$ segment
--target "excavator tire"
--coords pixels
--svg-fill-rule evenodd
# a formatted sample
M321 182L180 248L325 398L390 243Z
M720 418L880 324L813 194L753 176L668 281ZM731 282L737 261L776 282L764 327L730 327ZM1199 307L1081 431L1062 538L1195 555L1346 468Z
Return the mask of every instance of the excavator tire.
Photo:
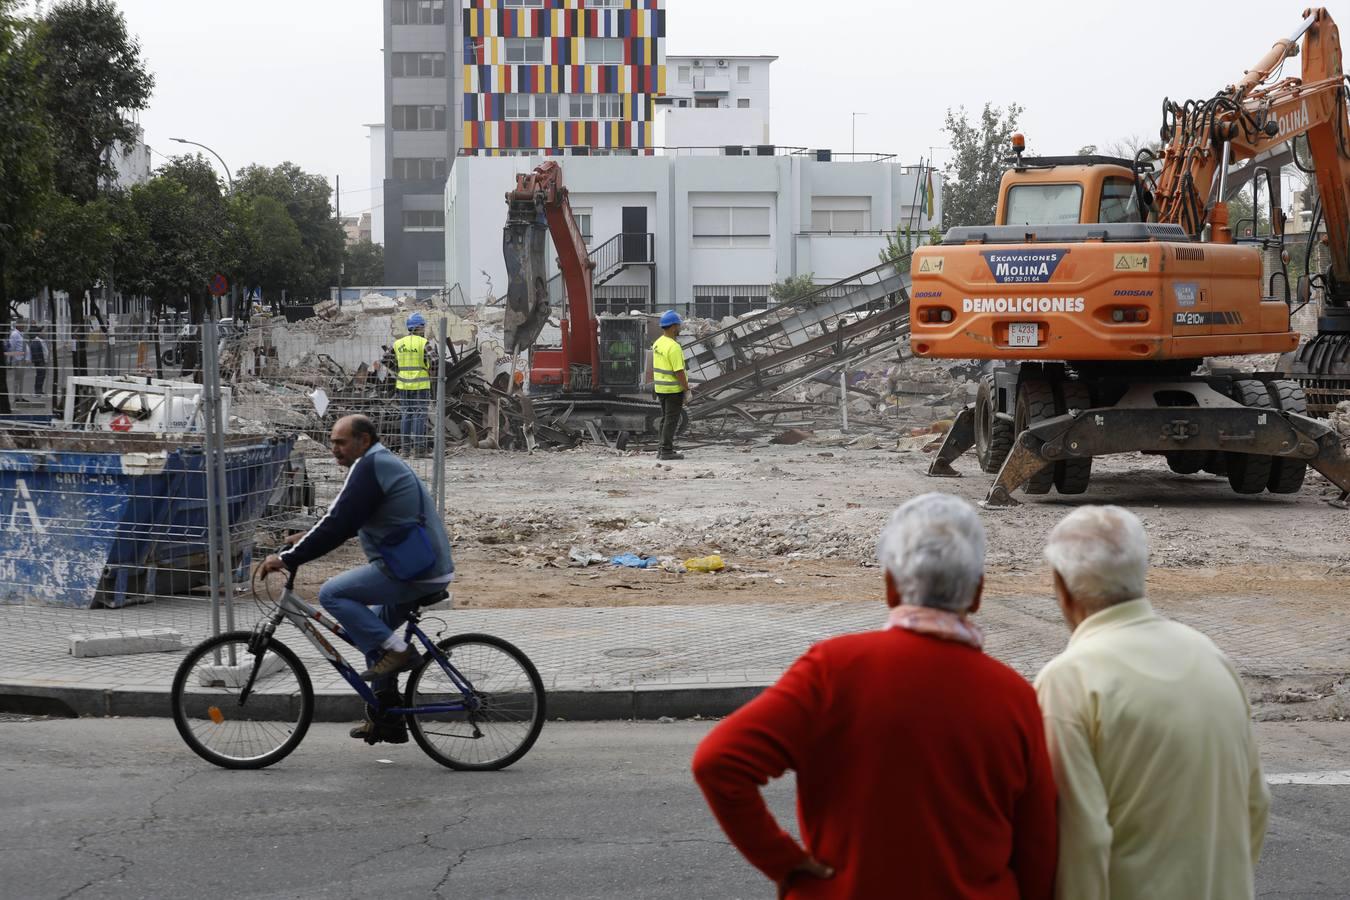
M1266 490L1271 478L1273 457L1266 455L1226 452L1227 474L1231 489L1240 494L1256 494ZM1266 384L1254 379L1240 379L1233 382L1233 399L1246 406L1257 408L1275 408Z
M993 374L985 374L980 380L975 402L974 421L977 459L982 470L987 473L998 473L1012 448L1015 436L1013 424L1006 419L997 416L997 389Z
M1064 460L1055 464L1053 477L1056 489L1062 494L1081 494L1085 492L1090 480L1093 461L1091 457ZM1058 411L1063 414L1073 410L1084 410L1092 407L1091 394L1088 386L1082 382L1072 381L1062 381L1060 385L1061 404Z
M1175 473L1187 475L1198 473L1205 469L1210 459L1211 453L1207 451L1172 451L1164 454L1169 468Z
M1054 389L1048 380L1040 377L1026 377L1019 384L1015 406L1014 421L1014 431L1018 436L1028 427L1054 417L1057 413ZM1055 482L1055 465L1048 465L1027 481L1024 487L1025 492L1030 495L1048 494Z
M1268 488L1271 493L1284 494L1297 493L1302 487L1307 469L1307 462L1300 460L1273 456ZM1270 397L1281 411L1303 415L1307 414L1307 404L1304 390L1298 382L1287 380L1278 380L1265 383Z

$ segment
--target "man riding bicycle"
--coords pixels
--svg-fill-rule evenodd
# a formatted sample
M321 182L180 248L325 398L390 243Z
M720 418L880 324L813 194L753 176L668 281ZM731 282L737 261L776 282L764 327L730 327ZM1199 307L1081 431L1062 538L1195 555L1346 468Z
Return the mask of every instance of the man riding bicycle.
M329 579L319 591L320 604L340 622L356 646L365 653L368 667L360 676L371 683L383 709L399 705L397 674L416 665L421 656L397 633L419 601L438 592L453 579L454 568L448 536L426 488L410 466L380 443L375 423L363 415L340 418L331 431L332 453L339 466L350 469L342 489L324 517L309 532L293 538L293 546L280 554L267 557L260 568L263 576L286 569L293 570L334 550L351 537L358 536L368 564ZM365 723L352 730L351 735L373 744L378 742L403 743L409 739L403 717L381 715L368 706Z

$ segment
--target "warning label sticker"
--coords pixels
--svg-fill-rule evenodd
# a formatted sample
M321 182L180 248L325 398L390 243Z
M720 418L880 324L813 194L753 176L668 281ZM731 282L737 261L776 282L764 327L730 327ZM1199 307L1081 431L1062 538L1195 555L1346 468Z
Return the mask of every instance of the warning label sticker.
M924 257L920 262L918 270L918 274L939 274L943 272L944 262L944 257Z
M1113 270L1118 271L1149 271L1149 262L1150 258L1148 254L1124 253L1115 253L1114 257Z

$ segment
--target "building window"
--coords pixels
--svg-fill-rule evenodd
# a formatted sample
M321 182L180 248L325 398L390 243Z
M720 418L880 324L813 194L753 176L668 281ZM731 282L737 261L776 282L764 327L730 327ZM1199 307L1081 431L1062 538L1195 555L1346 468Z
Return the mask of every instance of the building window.
M444 78L446 73L446 55L442 53L403 53L397 52L393 54L392 67L392 77L427 78Z
M593 219L593 213L591 208L573 208L573 216L585 244L589 247L593 239L592 223Z
M626 7L627 0L586 0L585 6L589 8L598 9L621 9Z
M398 131L444 131L446 127L446 106L393 106L393 130Z
M534 117L538 119L556 119L561 117L560 105L561 97L557 94L533 94Z
M747 98L737 98L737 108L742 109L746 109L750 108L751 104L750 100Z
M728 316L739 316L747 314L757 309L767 309L769 305L769 289L767 285L697 285L693 287L694 297L694 315L699 318L722 319Z
M535 64L544 62L544 40L540 38L507 38L506 43L506 64Z
M443 232L445 228L445 215L444 211L422 210L404 210L402 214L403 232Z
M403 180L437 180L447 176L447 160L442 158L395 158L393 162L393 178Z
M689 104L688 99L679 99L676 105L680 108L688 108Z
M697 248L770 248L771 230L771 212L769 207L693 207L692 214L693 236L693 246Z
M446 265L445 261L419 261L417 265L418 271L418 287L441 287L445 286Z
M595 103L596 95L590 94L570 94L568 98L568 117L574 119L595 119Z
M712 109L719 108L721 102L716 98L695 98L695 108L706 109Z
M392 0L392 25L445 25L445 0Z
M504 98L504 117L509 120L528 119L532 117L532 96L527 94L506 94Z
M503 0L502 4L504 8L542 8L544 4L542 0Z
M585 60L587 64L624 64L625 48L625 41L621 38L587 38L585 42Z
M603 119L618 119L623 117L623 108L622 97L617 94L601 94L596 96L596 118Z
M681 65L677 67L677 77L679 83L689 83L691 78L691 68L687 65Z
M743 84L750 83L751 79L751 67L746 65L737 66L737 78L738 82Z
M866 196L818 196L812 198L811 230L821 232L844 232L867 231L871 230L871 198Z

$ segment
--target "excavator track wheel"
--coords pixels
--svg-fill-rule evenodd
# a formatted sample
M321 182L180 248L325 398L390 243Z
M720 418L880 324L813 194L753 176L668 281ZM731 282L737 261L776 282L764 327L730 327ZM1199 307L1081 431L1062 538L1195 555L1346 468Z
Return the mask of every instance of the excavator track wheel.
M1090 481L1093 461L1091 457L1069 459L1056 463L1054 470L1054 484L1059 493L1068 495L1085 493ZM1092 408L1091 393L1087 384L1075 381L1064 381L1059 384L1061 404L1058 408L1059 415L1074 410L1084 410Z
M1029 427L1051 418L1057 414L1055 392L1050 382L1043 378L1023 378L1019 384L1015 406L1014 431L1018 436ZM1047 494L1054 485L1056 465L1048 465L1026 481L1024 491L1030 495Z
M1284 494L1297 493L1302 487L1308 466L1305 461L1282 457L1272 457L1272 462L1268 488L1271 493ZM1307 404L1304 390L1298 382L1287 380L1278 380L1265 383L1269 394L1276 407L1283 412L1307 415Z
M1226 452L1227 474L1231 489L1240 494L1256 494L1266 490L1271 478L1273 458L1267 455ZM1233 399L1247 407L1273 409L1274 403L1265 384L1255 379L1241 379L1233 381Z
M998 416L997 389L993 374L985 374L980 380L975 402L974 419L976 454L980 467L985 473L998 473L1012 448L1015 436L1013 422Z

